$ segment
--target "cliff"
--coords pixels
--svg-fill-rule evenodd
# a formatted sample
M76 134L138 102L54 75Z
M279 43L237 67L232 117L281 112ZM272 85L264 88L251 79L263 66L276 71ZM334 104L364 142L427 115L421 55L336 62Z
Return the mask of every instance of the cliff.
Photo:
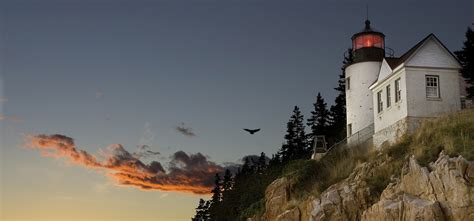
M259 220L293 221L308 220L474 220L474 110L449 115L433 120L426 121L413 135L406 136L396 144L385 148L381 151L367 151L366 157L355 157L351 155L347 156L355 161L353 169L343 178L325 188L321 188L323 179L330 179L332 170L342 171L337 162L333 162L332 167L328 167L330 172L316 178L310 179L311 185L302 185L297 182L309 182L299 177L295 180L295 176L289 175L276 180L267 187L265 194L265 212L248 219L252 221ZM321 166L328 164L320 163L314 165ZM303 186L304 190L295 186Z

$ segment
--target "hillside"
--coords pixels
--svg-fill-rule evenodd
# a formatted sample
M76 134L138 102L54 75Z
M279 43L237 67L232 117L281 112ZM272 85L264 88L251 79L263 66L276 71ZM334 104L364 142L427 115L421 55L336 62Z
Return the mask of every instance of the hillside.
M330 152L319 161L309 160L301 160L292 162L283 169L283 175L268 186L265 193L265 206L247 220L285 220L289 221L308 220L418 220L474 220L474 110L471 109L447 115L434 119L426 120L414 134L405 136L396 144L384 147L383 151L375 151L369 145L355 147L350 149L338 149Z

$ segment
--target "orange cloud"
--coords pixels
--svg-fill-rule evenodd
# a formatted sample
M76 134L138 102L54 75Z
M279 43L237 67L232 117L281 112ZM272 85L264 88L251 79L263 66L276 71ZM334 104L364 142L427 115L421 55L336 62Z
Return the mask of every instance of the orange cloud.
M164 169L160 162L154 161L147 164L141 161L137 155L131 153L124 149L122 145L118 144L110 145L104 155L103 159L99 159L93 155L77 148L72 138L60 134L50 135L39 134L41 135L27 135L25 141L25 147L39 150L43 157L61 158L73 163L87 168L105 170L107 175L116 181L118 185L134 187L143 190L153 190L183 192L197 194L209 194L213 184L214 174L223 172L225 168L210 161L205 156L200 153L189 155L182 151L178 151L172 155L169 164L168 170Z

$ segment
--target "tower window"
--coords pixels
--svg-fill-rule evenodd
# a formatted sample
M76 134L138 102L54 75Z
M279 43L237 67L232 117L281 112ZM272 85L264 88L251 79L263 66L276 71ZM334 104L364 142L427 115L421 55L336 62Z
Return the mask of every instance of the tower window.
M347 137L351 136L352 134L352 124L348 124L347 127Z
M346 86L346 90L350 90L350 77L347 77L345 83Z
M378 113L382 112L383 110L382 92L382 90L378 92L377 93L377 105L378 103L377 107Z
M426 78L426 97L429 98L439 98L439 76L427 75Z
M384 48L384 39L382 35L378 34L362 34L354 39L353 42L353 49L356 50L362 48L369 48L371 47Z
M401 99L401 94L400 83L400 79L399 77L396 81L395 79L395 102L399 102Z
M392 86L388 85L386 87L386 99L387 107L388 109L391 105L391 87Z

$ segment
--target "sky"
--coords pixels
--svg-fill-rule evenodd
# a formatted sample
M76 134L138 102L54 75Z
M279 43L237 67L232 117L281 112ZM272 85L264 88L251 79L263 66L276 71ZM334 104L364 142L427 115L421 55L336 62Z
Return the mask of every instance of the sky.
M350 37L364 27L367 2L372 25L386 35L386 45L400 55L432 32L452 51L461 49L466 28L474 22L474 6L472 1L410 1L202 0L0 0L0 219L8 221L58 221L129 220L148 221L189 220L200 198L208 198L200 190L208 185L210 175L240 161L244 156L264 152L270 156L280 148L291 111L296 104L307 117L319 91L330 105L337 94L335 90L344 53L351 45ZM256 135L250 135L241 128L262 128ZM151 180L137 182L138 178L156 172ZM185 179L179 180L182 176L196 178L194 184ZM122 163L134 161L134 166Z

